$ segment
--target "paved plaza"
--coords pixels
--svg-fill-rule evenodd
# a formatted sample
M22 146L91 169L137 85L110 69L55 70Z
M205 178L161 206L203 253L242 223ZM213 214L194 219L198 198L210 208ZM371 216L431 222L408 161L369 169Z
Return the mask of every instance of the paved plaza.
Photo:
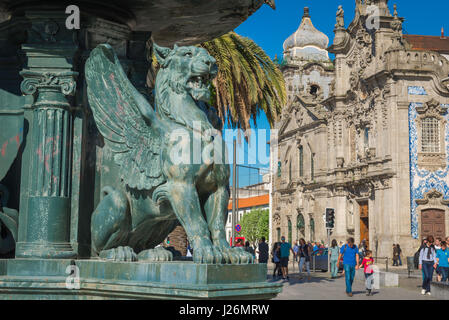
M399 268L396 272L400 274L400 287L387 288L383 287L379 290L375 290L374 295L369 297L365 295L365 285L363 281L357 280L354 281L353 290L354 297L350 298L345 293L345 278L340 273L338 279L329 279L328 273L324 272L320 272L312 273L310 280L303 274L300 278L297 267L295 272L291 273L289 282L285 280L282 293L277 296L276 300L436 300L432 297L421 295L420 278L418 275L414 275L410 278L403 272ZM270 268L268 274L268 281L273 281L272 276L272 269ZM282 280L276 280L274 281L282 282Z

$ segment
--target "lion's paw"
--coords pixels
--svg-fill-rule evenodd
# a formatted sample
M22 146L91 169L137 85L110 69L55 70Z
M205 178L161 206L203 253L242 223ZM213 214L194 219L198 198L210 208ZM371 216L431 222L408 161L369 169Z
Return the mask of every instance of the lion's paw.
M139 253L137 257L139 261L150 262L163 262L172 261L173 259L173 253L161 247L158 247L154 249L145 250Z
M221 264L224 262L223 258L223 254L219 248L213 246L211 241L205 237L201 239L197 240L193 247L194 248L193 253L193 262L200 264Z
M222 248L222 252L223 252L225 257L226 263L233 264L249 264L254 263L254 256L250 253L239 247L235 247L233 248L230 247L226 248Z
M137 257L135 253L131 247L123 247L122 246L115 248L106 250L102 250L99 255L100 259L106 260L110 260L120 262L129 262L136 261Z

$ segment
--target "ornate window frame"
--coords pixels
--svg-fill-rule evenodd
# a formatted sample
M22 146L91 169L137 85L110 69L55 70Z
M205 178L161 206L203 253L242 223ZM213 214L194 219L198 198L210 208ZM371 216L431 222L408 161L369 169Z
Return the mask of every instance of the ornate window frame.
M416 212L420 214L418 214L418 234L422 239L422 212L429 209L434 209L444 211L445 215L445 228L447 232L449 229L449 200L444 199L443 194L435 189L431 189L423 195L423 199L416 199L415 201L417 205Z
M444 169L446 166L446 148L445 144L446 126L446 120L444 116L447 112L447 108L442 106L439 102L433 99L422 105L416 108L418 115L416 119L418 139L418 168L425 169L431 171L435 171L439 169ZM423 120L427 118L434 118L438 120L439 126L439 152L422 152L422 128Z

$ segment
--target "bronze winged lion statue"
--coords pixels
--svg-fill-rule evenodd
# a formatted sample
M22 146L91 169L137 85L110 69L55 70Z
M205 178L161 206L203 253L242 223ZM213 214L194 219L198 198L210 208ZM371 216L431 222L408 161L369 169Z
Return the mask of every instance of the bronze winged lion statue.
M145 97L140 94L128 79L113 49L108 44L102 44L92 51L85 68L89 103L97 126L113 156L118 169L111 173L118 177L117 183L102 188L102 198L91 218L92 247L95 254L104 259L119 261L169 261L173 259L172 253L158 246L179 223L184 227L193 249L193 259L196 263L219 264L225 263L238 264L253 263L253 256L240 248L231 248L226 240L225 225L229 195L228 189L230 170L226 161L214 161L226 158L225 151L199 163L177 163L173 157L180 142L172 137L174 132L181 130L187 132L194 143L199 143L203 150L215 140L194 134L195 123L200 123L202 130L214 129L204 107L210 96L209 83L217 73L216 61L202 47L175 47L171 49L154 45L154 50L160 64L160 69L156 77L154 110Z

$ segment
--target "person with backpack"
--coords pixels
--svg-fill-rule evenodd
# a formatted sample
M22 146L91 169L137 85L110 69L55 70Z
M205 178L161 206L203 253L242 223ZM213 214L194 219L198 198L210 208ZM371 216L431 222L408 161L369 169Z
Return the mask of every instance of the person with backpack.
M422 270L424 274L422 286L422 295L431 295L430 288L430 284L432 280L435 267L437 264L436 252L435 248L433 244L434 240L433 236L428 236L426 240L427 240L426 246L422 248L420 252L419 263L419 269Z
M354 238L347 238L347 244L341 247L337 265L340 260L343 260L344 273L345 277L346 287L346 293L349 297L353 297L352 289L352 285L355 277L355 273L359 266L359 252L358 248L354 243Z

